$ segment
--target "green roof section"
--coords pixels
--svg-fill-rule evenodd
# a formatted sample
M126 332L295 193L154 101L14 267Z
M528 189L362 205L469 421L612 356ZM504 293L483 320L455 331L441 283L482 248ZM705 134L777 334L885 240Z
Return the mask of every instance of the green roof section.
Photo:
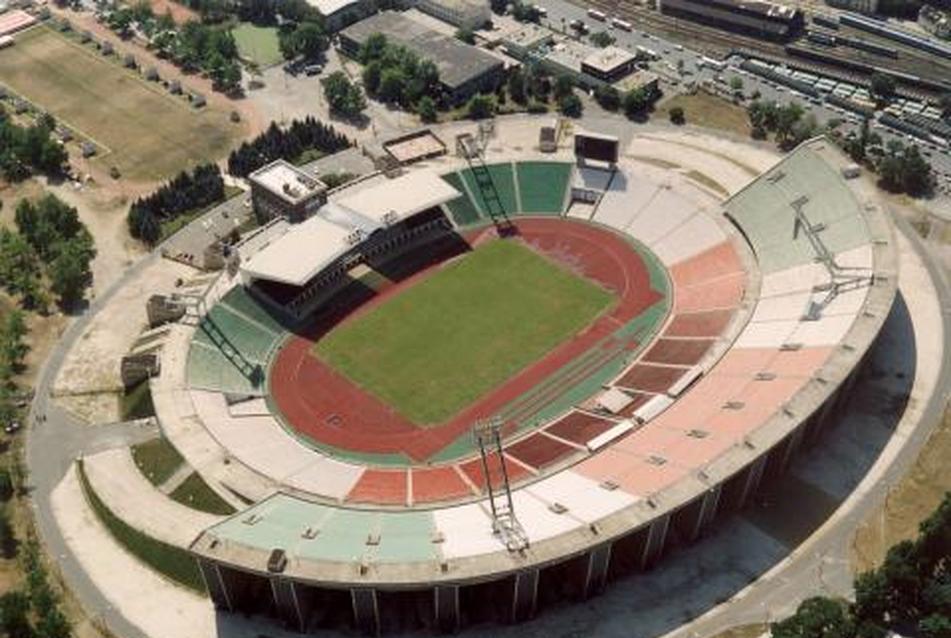
M453 219L457 226L463 227L477 224L483 220L468 194L464 185L462 179L458 173L451 173L441 176L445 181L462 194L462 196L446 204Z
M861 215L860 205L838 171L813 150L803 145L766 173L728 200L725 205L729 214L739 225L756 252L761 270L766 274L814 261L816 252L808 236L796 221L795 206L799 206L822 243L834 254L858 247L868 242L868 230Z
M460 173L474 199L477 207L485 218L489 218L492 213L498 213L500 204L506 215L513 215L519 212L519 204L516 193L514 171L511 163L490 164L486 168L492 186L485 189L481 187L472 169L463 169ZM494 200L497 195L498 201Z
M438 561L437 545L432 541L435 524L431 513L427 511L383 512L340 508L312 502L282 493L278 493L210 528L208 532L221 541L267 550L283 549L290 559L338 562L353 562L363 559L379 563L404 563Z

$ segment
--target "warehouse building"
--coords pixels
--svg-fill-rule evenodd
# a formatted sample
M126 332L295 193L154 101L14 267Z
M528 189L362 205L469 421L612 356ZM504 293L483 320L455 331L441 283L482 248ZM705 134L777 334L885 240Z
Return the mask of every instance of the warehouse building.
M761 38L773 40L789 40L803 29L804 20L802 12L798 9L785 5L759 0L659 0L658 7L662 13Z
M324 18L327 31L335 32L371 14L375 6L367 0L308 0L308 4L317 9Z
M482 50L464 43L455 38L441 34L401 13L390 11L383 11L348 27L339 34L339 45L342 51L352 57L356 57L364 42L374 34L383 34L389 42L397 44L436 64L439 72L439 80L448 102L455 104L461 103L477 93L494 91L504 77L504 63L498 58Z

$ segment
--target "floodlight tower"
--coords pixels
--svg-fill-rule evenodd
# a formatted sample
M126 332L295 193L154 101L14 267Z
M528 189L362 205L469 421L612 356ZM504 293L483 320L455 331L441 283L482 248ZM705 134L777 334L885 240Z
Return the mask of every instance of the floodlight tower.
M477 420L473 427L473 432L479 448L492 519L493 534L498 535L505 546L510 552L521 552L529 546L528 538L515 515L505 458L503 454L501 436L502 419L498 416ZM496 488L493 484L488 458L494 451L499 461L501 484Z

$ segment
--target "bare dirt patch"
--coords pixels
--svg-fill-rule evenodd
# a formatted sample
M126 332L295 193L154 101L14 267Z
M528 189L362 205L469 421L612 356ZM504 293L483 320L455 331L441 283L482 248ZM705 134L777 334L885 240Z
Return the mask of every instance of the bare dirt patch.
M662 101L654 112L653 117L669 121L670 110L678 106L683 109L687 124L724 131L744 137L749 137L751 130L745 109L728 101L701 91L693 95L681 94Z

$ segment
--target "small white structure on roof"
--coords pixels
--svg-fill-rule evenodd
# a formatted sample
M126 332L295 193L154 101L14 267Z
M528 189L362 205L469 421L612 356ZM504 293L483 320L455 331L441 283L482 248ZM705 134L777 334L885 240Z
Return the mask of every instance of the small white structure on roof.
M598 407L613 414L619 413L630 405L634 400L630 395L615 387L611 387L600 395L596 400Z

